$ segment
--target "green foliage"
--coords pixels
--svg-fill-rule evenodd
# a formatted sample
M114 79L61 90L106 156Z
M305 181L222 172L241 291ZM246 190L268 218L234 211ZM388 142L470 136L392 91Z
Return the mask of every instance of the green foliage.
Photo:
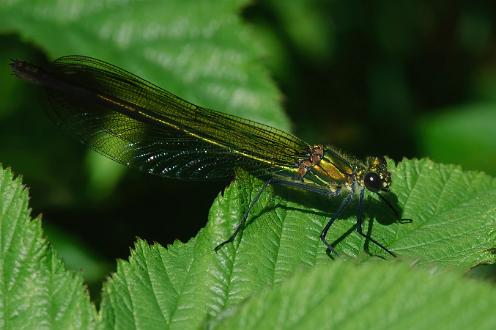
M31 220L28 205L28 197L27 190L22 186L19 178L14 179L11 171L0 168L0 328L5 329L94 329L96 324L96 312L83 285L82 279L79 275L68 273L61 262L42 236L40 219Z
M23 38L41 46L51 58L74 53L95 57L120 66L176 93L181 97L218 110L235 114L287 130L289 124L278 103L278 92L262 67L252 60L257 56L255 44L235 14L247 0L201 1L152 1L148 2L132 1L124 3L115 2L105 3L95 2L91 5L84 0L60 1L53 0L37 2L19 0L0 3L0 31L17 31Z
M309 328L324 321L335 307L337 314L328 320L329 326L343 322L352 328L358 324L384 324L392 327L395 321L408 326L414 323L412 311L424 314L440 301L451 301L435 312L445 316L423 321L429 326L446 322L461 326L478 318L480 323L490 312L490 300L470 307L470 318L465 318L459 311L467 307L463 299L494 295L494 288L462 279L458 276L442 274L430 275L424 271L413 270L400 263L385 265L372 263L360 266L329 259L318 236L328 216L299 202L288 201L270 192L264 193L252 212L250 223L234 243L226 245L216 254L212 249L230 234L262 183L242 173L239 178L215 201L210 212L209 223L196 238L185 244L177 242L166 249L158 245L148 246L144 241L138 241L129 262L119 262L117 273L105 284L101 309L103 325L107 328L151 329L160 327L195 328L206 322L226 322L226 328L288 326L300 322ZM394 171L394 189L406 214L414 220L409 224L391 223L387 225L375 224L370 233L400 255L399 259L411 260L432 270L431 264L443 265L464 270L483 262L494 263L496 212L492 204L496 198L496 180L482 173L462 172L458 167L439 165L427 160L401 162ZM362 253L368 242L351 232L336 247L343 259ZM339 222L332 229L331 237L337 238L354 224L354 214ZM374 308L357 319L356 311L373 304ZM382 307L391 317L383 320ZM426 305L433 292L439 294ZM385 216L387 212L377 211L377 217ZM299 270L303 272L292 279L292 274ZM296 314L289 315L293 306ZM381 252L370 246L374 252ZM405 299L411 303L402 304Z
M289 121L279 105L279 93L263 67L254 60L259 54L257 43L240 21L236 13L247 0L191 1L169 1L90 3L84 0L60 1L53 0L37 2L21 0L0 2L0 32L16 32L25 40L40 46L51 59L70 54L78 54L95 57L124 68L194 103L247 118L289 131ZM109 195L121 177L122 170L92 157L89 163L89 175L88 194L94 200ZM104 177L98 181L95 185L95 179Z
M308 272L298 272L273 290L265 290L252 297L245 302L221 314L213 323L212 328L219 329L404 329L464 329L468 328L485 329L493 329L496 325L493 308L496 303L495 289L491 285L463 279L456 275L424 270L416 270L404 264L368 263L360 265L342 262L337 262L331 265L321 265ZM474 302L468 306L467 301Z
M320 0L294 0L289 2L277 0L269 0L266 5L272 9L281 27L285 32L298 51L302 52L308 57L316 61L321 61L330 55L331 51L330 35L332 34L331 24L327 20L326 13L322 11Z
M490 103L472 104L448 109L441 114L425 116L421 121L418 127L419 142L419 146L422 152L435 160L448 163L458 161L464 168L471 169L480 169L492 174L496 174L496 133L494 129L494 124L496 121L496 103ZM458 156L463 154L463 158Z
M437 164L427 160L418 161L404 161L400 163L394 172L395 182L393 188L404 210L403 216L414 220L408 225L398 225L398 229L395 233L392 248L400 254L422 258L427 261L469 268L481 263L494 263L496 259L494 252L496 240L496 210L493 205L496 198L496 179L481 172L463 172L459 166Z
M403 209L402 217L411 221L396 221L390 209L369 195L367 214L374 220L365 224L372 237L385 244L401 256L418 259L422 262L435 262L467 269L481 263L491 263L496 260L490 249L495 248L496 234L493 229L496 224L496 213L492 205L496 197L496 180L480 172L464 172L457 166L442 165L426 160L402 161L396 168L391 164L394 179L392 190L395 195L386 196L392 201L397 196L399 206ZM290 269L289 264L313 264L320 260L328 260L318 234L340 202L335 199L330 200L309 194L291 194L276 187L280 194L274 196L268 191L257 204L252 213L255 220L245 229L239 251L230 251L236 254L243 254L243 248L255 249L247 258L246 263L254 262L259 265L258 274L263 264L275 256L285 265L282 269ZM210 221L218 222L226 228L221 237L227 237L242 216L242 212L259 188L258 184L246 192L250 184L236 182L212 207ZM335 222L328 236L329 241L338 241L337 251L350 256L357 256L366 248L373 254L387 256L379 248L354 232L346 234L356 221L354 207L350 207L343 220ZM220 238L214 236L209 240L219 242ZM231 205L233 200L239 204Z
M80 238L60 229L56 226L51 225L43 222L43 231L48 240L51 244L52 248L56 251L58 257L63 261L66 268L78 272L83 278L85 282L89 287L91 296L91 291L92 287L101 287L101 279L114 269L112 264L105 262L98 252L88 247Z
M462 328L469 324L478 324L477 328L494 328L494 318L490 318L494 288L444 271L431 271L442 264L465 270L480 263L494 263L496 209L492 205L496 197L496 180L482 173L462 172L458 167L441 165L426 160L401 162L394 170L394 191L406 215L412 216L412 223L374 224L370 233L400 255L398 262L385 264L377 261L352 263L347 259L367 249L367 242L354 233L349 233L335 246L342 256L333 262L317 237L328 216L318 211L324 204L314 207L307 206L315 196L300 195L304 201L290 201L267 190L254 208L248 226L234 243L226 245L217 254L212 249L230 234L249 202L260 187L261 182L244 173L217 199L211 209L209 223L195 238L186 243L177 242L166 249L157 244L151 246L139 239L128 261L119 261L117 272L104 284L99 327L107 329L152 329L166 326L186 329L208 324L215 328L289 327L294 326L312 327L320 323L330 328L338 324L351 328L373 325L381 328L396 325L421 328L447 324ZM0 170L0 233L2 240L0 262L3 305L1 319L4 329L15 329L21 324L26 328L52 327L59 328L93 328L96 319L94 310L83 288L80 276L68 273L41 236L40 220L30 220L27 205L27 192L9 171ZM348 219L342 219L332 228L331 236L335 237L353 225L354 215ZM411 265L428 264L418 270L406 265L402 259L415 261ZM435 316L426 317L436 307ZM377 218L385 215L377 209ZM478 302L467 306L466 300ZM372 209L378 206L371 199ZM366 260L366 254L361 255L362 262ZM374 253L381 252L369 246Z
M243 173L214 201L207 226L186 243L176 242L166 248L138 240L128 261L118 261L117 271L104 284L99 316L90 302L79 274L68 273L57 256L67 257L74 244L58 240L65 253L55 254L42 235L39 219L30 220L26 191L10 172L0 168L0 327L5 329L32 328L130 329L179 328L436 328L495 328L493 286L465 278L461 274L480 264L496 263L496 179L480 172L463 172L459 166L443 165L427 160L405 160L393 168L393 193L387 196L410 222L400 221L372 194L367 199L365 231L399 255L396 260L354 231L356 205L351 205L327 235L340 255L330 259L318 235L340 201L276 186L266 191L253 209L245 229L234 242L214 253L212 248L230 236L262 182ZM460 20L436 16L446 8L432 3L379 1L375 8L358 1L338 2L273 0L256 4L270 13L262 25L255 26L256 39L238 17L242 8L250 4L245 0L191 1L40 1L17 0L0 2L0 32L14 33L43 49L50 58L74 53L92 56L117 64L195 103L235 114L287 130L290 125L280 106L280 95L260 62L268 59L277 75L285 79L288 103L296 100L298 127L310 135L340 146L342 141L366 141L360 148L371 153L388 150L396 155L412 153L413 144L437 160L455 162L473 168L493 170L494 139L490 124L494 121L494 63L482 60L492 48L490 11L483 6L460 13ZM38 180L54 189L47 173L61 174L60 165L85 183L90 196L96 199L111 195L120 171L92 156L86 158L91 172L86 176L77 174L81 161L62 150L42 127L40 117L29 117L15 108L27 95L13 78L0 89L2 128L1 160L10 154L32 167ZM159 207L154 220L184 227L184 215L174 215L169 203L167 212ZM30 138L48 157L23 154L18 141ZM465 106L452 113L446 105L464 100L464 87L473 94L467 104L484 101L488 106ZM419 110L448 109L447 114L422 116L420 128L414 127ZM77 264L94 265L95 278L101 268L84 255L76 254ZM66 181L56 195L68 204L71 199ZM38 99L28 102L30 114L41 108ZM96 223L93 235L111 236ZM22 124L12 125L8 118L18 114ZM0 66L0 80L7 76L7 67ZM41 198L48 192L39 188ZM470 77L474 86L465 86Z

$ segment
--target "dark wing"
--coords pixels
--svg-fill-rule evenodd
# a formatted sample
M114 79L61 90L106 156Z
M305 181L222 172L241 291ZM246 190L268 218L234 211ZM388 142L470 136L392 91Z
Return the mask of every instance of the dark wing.
M292 135L277 129L248 120L196 106L124 70L99 60L80 56L66 56L56 60L48 71L51 81L46 84L53 111L52 115L57 123L76 135L97 151L119 162L146 172L163 176L193 179L214 179L232 176L234 167L241 167L256 175L292 168L309 155L309 145Z

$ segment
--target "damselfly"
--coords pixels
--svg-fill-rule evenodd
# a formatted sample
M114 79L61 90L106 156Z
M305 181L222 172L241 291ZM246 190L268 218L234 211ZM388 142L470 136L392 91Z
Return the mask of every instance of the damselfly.
M384 157L368 157L364 162L348 157L329 145L312 145L291 134L256 122L197 106L141 78L111 64L86 56L64 56L43 68L20 60L13 60L10 65L14 73L22 79L41 85L46 89L51 105L51 116L56 123L72 133L95 150L118 162L145 172L161 176L196 180L219 179L232 176L235 168L241 168L266 181L249 205L235 230L227 240L217 245L216 250L235 239L236 235L243 229L250 211L265 189L272 184L285 185L331 197L345 194L342 202L322 230L320 238L330 252L333 248L326 238L331 225L358 194L358 207L356 231L392 255L385 246L363 232L363 209L365 189L375 193L398 215L393 207L379 192L388 192L391 182L391 176Z

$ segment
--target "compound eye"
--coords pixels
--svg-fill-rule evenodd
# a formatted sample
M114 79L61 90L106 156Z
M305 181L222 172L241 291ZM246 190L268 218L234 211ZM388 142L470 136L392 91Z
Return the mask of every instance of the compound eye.
M382 187L382 181L380 177L377 173L371 172L365 174L364 179L364 183L367 188L372 191L379 191Z

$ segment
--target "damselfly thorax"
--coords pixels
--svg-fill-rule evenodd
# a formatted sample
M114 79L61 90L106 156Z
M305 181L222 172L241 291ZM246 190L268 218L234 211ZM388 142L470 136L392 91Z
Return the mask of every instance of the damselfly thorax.
M365 163L351 158L337 151L330 146L318 145L314 145L310 149L307 157L296 164L295 169L296 176L303 184L319 186L323 188L327 188L332 192L355 192L362 188L366 188L374 192L383 191L388 191L391 183L391 175L387 168L386 160L382 157L368 157Z

